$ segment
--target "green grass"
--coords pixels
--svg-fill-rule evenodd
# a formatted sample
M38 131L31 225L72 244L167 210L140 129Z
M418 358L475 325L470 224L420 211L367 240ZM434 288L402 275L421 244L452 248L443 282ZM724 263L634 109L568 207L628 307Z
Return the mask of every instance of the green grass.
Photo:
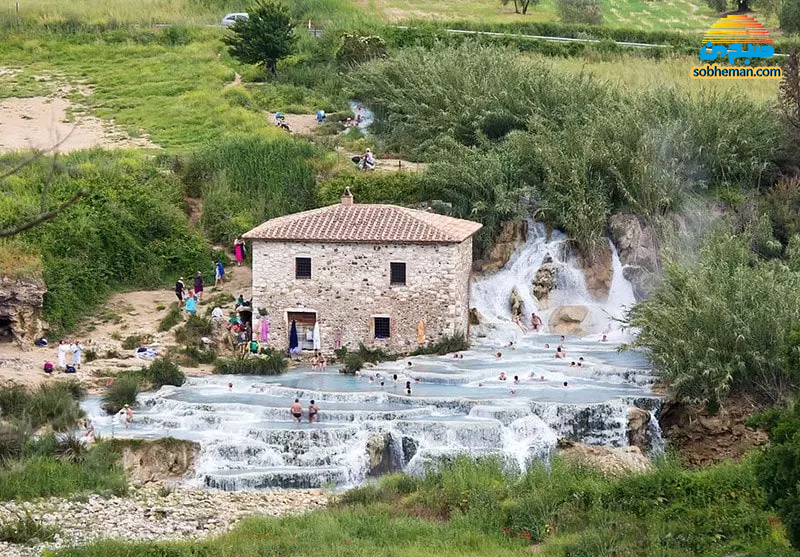
M14 544L23 544L47 542L53 541L60 530L57 526L47 525L35 519L29 514L24 514L18 514L16 520L3 522L0 526L0 542L4 542Z
M127 488L127 482L124 473L117 463L118 455L102 443L90 450L80 464L49 455L45 456L36 456L23 460L7 460L0 468L0 500L28 500L50 496L63 496L85 492L108 492L119 495L124 494Z
M445 21L457 19L496 23L514 23L522 21L557 21L555 2L551 0L543 0L540 5L530 8L527 15L515 14L512 2L505 6L498 0L357 0L358 4L376 12L382 19L392 22L411 20L440 20ZM616 27L627 27L650 30L661 29L695 31L708 29L719 17L702 1L679 0L647 2L642 0L605 0L602 4L605 25ZM761 20L763 24L775 23L772 19Z
M800 553L790 549L780 524L762 509L763 495L754 478L750 464L726 464L701 472L687 472L668 460L650 473L609 479L592 470L571 466L556 459L550 472L537 465L521 477L507 475L493 459L478 465L465 458L445 466L442 472L418 479L400 475L385 477L380 483L345 493L331 509L283 519L255 518L244 521L232 532L214 539L191 543L126 543L109 541L58 551L58 557L187 557L201 555L205 557L307 556L328 555L335 557L380 555L392 557L519 556L535 554L547 557L674 557L740 555L767 557L797 557Z
M31 390L18 384L0 389L0 413L4 421L23 425L25 429L35 430L48 423L55 431L70 431L84 414L76 401L86 392L77 381L60 381L43 385Z

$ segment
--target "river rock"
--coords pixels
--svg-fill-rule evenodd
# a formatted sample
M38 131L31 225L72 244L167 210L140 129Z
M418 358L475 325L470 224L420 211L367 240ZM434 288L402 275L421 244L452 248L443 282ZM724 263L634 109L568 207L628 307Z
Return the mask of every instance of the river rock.
M640 300L648 296L653 290L657 283L657 275L660 269L657 235L653 229L645 224L634 214L614 214L609 221L609 231L613 242L617 250L627 278L633 285L636 298Z
M591 254L587 255L580 253L578 259L584 273L586 286L587 290L595 300L603 302L607 300L609 294L613 276L612 259L612 253L611 248L604 243L603 246Z
M200 450L199 443L188 441L167 438L155 440L118 440L114 441L122 447L122 463L134 484L178 480L194 473L194 465Z
M478 309L474 307L469 309L469 325L480 325L483 319L482 315Z
M649 426L651 418L651 414L645 410L637 407L630 407L628 411L628 421L627 434L629 445L639 447L643 452L647 452L650 447L650 443Z
M558 267L553 261L552 257L548 254L543 263L535 273L532 283L532 294L545 308L548 297L551 291L557 287L557 279Z
M395 469L391 448L392 438L390 434L386 433L373 436L367 441L367 452L369 459L369 476L377 476L391 472Z
M43 279L38 274L30 277L16 279L5 276L0 276L0 335L8 335L18 345L23 348L31 348L35 340L41 336L45 323L42 316L43 298L46 288Z
M509 307L513 316L522 316L523 307L524 303L516 287L514 287L511 292L509 299Z
M483 273L491 273L496 272L505 266L517 247L524 241L527 234L527 221L506 221L501 226L501 230L495 239L493 246L484 259L475 262L474 269Z
M416 455L418 448L418 444L413 438L404 436L401 440L401 444L403 455L404 464L408 464L412 458Z
M566 459L584 466L588 466L599 470L605 474L611 476L629 473L639 473L649 471L652 467L652 463L643 453L639 447L633 446L620 447L592 446L577 443L565 442L559 442L560 454Z
M320 490L300 491L230 492L201 490L184 487L167 488L161 485L153 484L131 491L127 497L103 497L93 493L82 499L45 498L30 502L0 501L0 524L16 521L21 514L29 513L33 519L60 528L59 536L52 542L21 545L0 542L0 554L4 557L39 557L44 550L53 551L61 547L86 544L102 538L136 541L201 539L228 531L242 518L253 515L276 516L301 513L324 507L328 497Z
M582 324L588 315L589 311L586 306L578 305L564 305L557 308L552 312L549 318L549 331L554 334L558 334L581 335L585 334Z

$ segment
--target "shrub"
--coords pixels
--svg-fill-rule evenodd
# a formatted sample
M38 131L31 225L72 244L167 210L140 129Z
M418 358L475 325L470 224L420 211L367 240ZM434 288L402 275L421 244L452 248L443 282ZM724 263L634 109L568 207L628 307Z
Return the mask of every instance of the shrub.
M746 235L734 236L730 228L724 226L709 235L697 264L687 267L674 262L667 265L662 283L651 298L633 307L629 315L629 324L642 330L633 344L648 348L657 376L670 384L675 397L681 400L709 404L713 409L730 393L752 392L772 400L779 400L787 391L798 384L797 370L786 370L783 353L786 335L792 325L800 321L800 274L772 261L760 261L750 250L749 239Z
M54 452L54 455L61 459L78 464L83 463L88 453L89 448L82 440L72 433L70 433L57 440Z
M44 264L44 280L47 286L44 302L45 317L55 330L65 330L77 324L82 316L91 313L113 290L128 287L155 287L167 279L207 265L210 258L208 244L190 227L186 215L180 210L182 186L174 176L163 171L152 157L129 151L85 150L57 157L43 156L22 167L15 175L14 196L5 196L0 202L0 229L15 225L40 212L43 184L48 184L49 204L55 206L71 197L81 187L89 193L53 220L33 228L17 236L30 252L40 255ZM26 154L0 156L0 168L7 169L17 165Z
M415 204L423 201L422 190L423 181L418 173L408 172L377 173L371 172L344 172L337 175L320 183L318 191L320 205L327 205L338 203L345 189L349 187L357 203L385 203L405 205Z
M468 350L470 345L462 332L451 336L447 336L434 343L430 343L424 347L420 347L412 352L411 355L435 354L440 355Z
M182 321L182 313L177 302L173 302L170 306L168 312L160 321L158 327L158 332L164 332L168 331L173 327Z
M0 526L0 542L15 544L38 544L54 541L56 536L59 532L59 528L53 525L47 525L35 519L26 511L25 514L16 514L16 520L3 522Z
M291 140L271 140L258 137L241 137L224 140L197 151L188 159L181 175L187 191L192 195L203 197L204 207L201 223L206 233L215 241L232 242L235 237L268 219L316 207L315 173L311 161L321 152L307 141Z
M786 33L796 33L800 32L800 1L796 0L784 0L781 5L779 17L781 29Z
M165 385L180 386L184 384L186 380L186 376L175 363L165 357L161 357L156 359L146 368L142 370L148 380L154 388L158 389Z
M262 65L272 73L276 73L276 62L291 55L296 38L294 34L288 10L284 5L278 2L259 0L248 10L249 18L244 20L238 20L231 28L231 32L223 38L223 42L230 47L229 52L235 58L246 64Z
M340 45L336 53L336 59L339 64L355 64L362 63L377 58L383 58L387 56L387 49L385 41L380 36L366 36L349 33L342 36Z
M125 338L122 342L122 348L128 350L132 350L142 346L145 346L151 343L153 339L152 335L148 334L137 334L135 335L131 335Z
M788 408L771 410L755 418L750 425L757 425L766 429L769 435L770 445L756 460L756 474L767 495L769 505L777 508L787 529L789 538L793 546L800 549L800 468L796 465L800 457L800 398Z
M140 379L132 375L120 375L114 381L102 397L102 408L109 414L116 414L127 404L133 406L140 391Z
M190 315L184 325L175 331L175 337L178 342L182 344L195 346L200 345L202 341L202 337L207 337L211 335L213 331L213 324L211 319L207 317L203 317L195 315Z
M572 24L577 24L600 25L603 19L600 2L599 0L557 0L556 5L556 9L559 17L563 23Z
M221 358L217 359L214 365L214 372L218 374L264 375L277 375L285 372L288 368L288 360L282 353L269 349L266 353L258 356L242 355L238 355L234 358Z
M202 349L192 346L188 346L181 349L179 353L187 365L195 367L199 364L211 364L215 362L218 356L216 350L212 349Z
M362 369L365 363L363 358L359 354L355 353L349 353L344 356L344 365L341 372L348 374L354 374L358 371Z

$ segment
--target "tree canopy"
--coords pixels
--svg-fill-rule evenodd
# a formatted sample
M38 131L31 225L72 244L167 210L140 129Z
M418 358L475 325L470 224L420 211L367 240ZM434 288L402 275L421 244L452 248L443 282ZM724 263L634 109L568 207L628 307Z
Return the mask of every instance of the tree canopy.
M260 64L267 68L271 73L275 75L277 61L291 54L296 38L293 33L293 29L288 10L285 5L278 2L268 1L259 1L250 10L248 19L238 20L231 28L231 33L223 38L223 42L229 46L229 51L232 56L247 64Z

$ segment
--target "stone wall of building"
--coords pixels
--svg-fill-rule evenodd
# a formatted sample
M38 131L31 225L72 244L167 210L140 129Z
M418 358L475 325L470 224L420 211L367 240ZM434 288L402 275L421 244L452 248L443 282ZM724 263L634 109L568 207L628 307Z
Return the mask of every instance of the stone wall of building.
M362 342L368 346L384 348L391 351L404 351L417 347L417 324L421 318L425 324L426 342L434 341L443 336L467 331L470 269L472 260L471 239L460 244L450 245L411 245L323 244L253 241L253 301L256 317L260 307L269 311L271 325L270 346L283 350L287 349L289 332L288 311L315 312L321 323L322 348L327 352L333 350L334 332L338 327L342 332L342 344L354 350ZM406 286L390 286L390 262L404 262L406 266ZM391 339L375 339L373 319L377 316L391 318ZM312 270L310 279L295 279L295 261L296 257L310 257Z

